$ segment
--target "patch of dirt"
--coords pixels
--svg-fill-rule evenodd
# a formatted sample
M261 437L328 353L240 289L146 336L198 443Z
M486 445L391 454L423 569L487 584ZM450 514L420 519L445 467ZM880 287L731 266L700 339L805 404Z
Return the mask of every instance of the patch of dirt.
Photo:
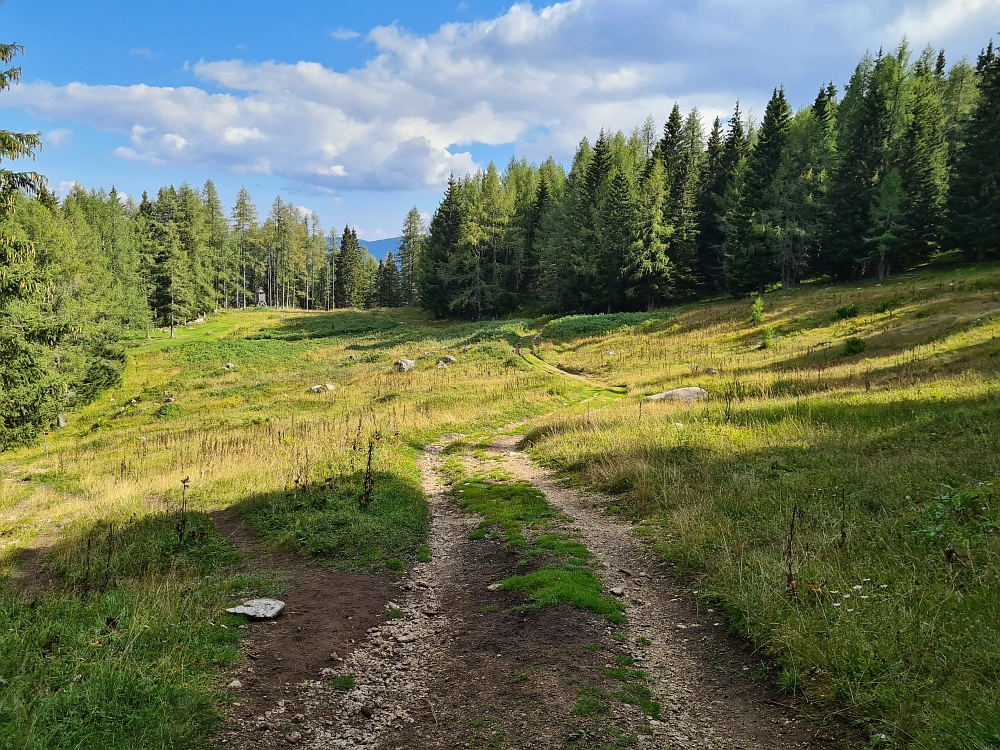
M240 644L245 658L224 676L224 684L236 679L242 686L226 688L232 697L226 729L215 738L218 743L251 748L272 748L296 731L301 738L314 727L339 718L336 708L311 706L306 722L305 707L310 701L311 684L320 678L320 670L342 664L330 656L336 652L338 659L348 659L359 643L365 643L368 629L385 620L387 602L399 595L398 583L388 577L332 570L310 563L291 552L270 552L243 523L242 517L230 508L210 514L220 532L234 541L252 567L276 572L290 584L279 597L286 602L286 610L277 620L245 626L253 630Z

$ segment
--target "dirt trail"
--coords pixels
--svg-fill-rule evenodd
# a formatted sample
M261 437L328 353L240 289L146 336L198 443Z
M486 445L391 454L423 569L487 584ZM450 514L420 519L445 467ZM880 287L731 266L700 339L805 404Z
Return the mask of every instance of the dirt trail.
M515 478L531 482L544 493L548 501L575 521L573 527L603 567L601 575L607 588L621 597L628 607L628 650L650 677L653 689L663 708L663 720L651 722L657 748L737 748L848 747L855 737L842 734L842 728L802 719L787 704L788 699L752 677L763 663L726 634L719 615L711 609L697 608L695 595L668 578L662 563L633 529L606 516L603 511L611 500L560 485L553 473L540 468L516 448L518 437L506 435L497 437L487 455L502 461L504 469ZM634 644L650 642L645 648Z
M368 576L322 569L295 556L267 552L242 525L238 515L231 511L215 514L216 525L261 567L281 572L294 583L282 597L288 609L277 621L259 625L241 646L248 659L226 675L226 681L237 680L241 686L229 689L234 698L226 730L216 742L254 748L269 748L288 745L309 748L373 748L388 729L410 725L408 706L428 706L427 683L436 656L442 647L449 619L440 606L439 591L448 587L456 574L452 553L455 540L466 537L470 529L468 520L460 519L436 489L433 471L424 470L425 490L433 520L431 539L432 563L416 563L404 578L393 580L383 576Z
M431 563L416 563L403 579L357 575L318 568L293 555L275 555L261 548L232 511L217 515L216 524L262 566L282 571L294 584L285 596L289 612L273 624L258 625L242 647L250 657L225 678L237 680L227 729L216 741L251 748L296 747L413 750L425 748L560 748L592 745L714 750L852 747L857 738L844 728L804 719L786 698L755 678L763 662L726 634L715 612L697 608L695 595L668 578L658 559L632 529L601 513L608 499L564 487L515 448L517 438L501 434L483 459L465 457L471 470L500 466L509 475L535 484L568 518L562 532L578 533L598 561L606 587L620 592L627 605L628 626L620 630L594 614L567 606L522 610L522 594L497 590L492 584L526 569L516 553L497 540L468 538L480 519L459 512L439 478L442 444L429 446L419 464L431 517ZM612 699L623 686L609 676L617 655L629 654L650 677L649 686L663 709L659 719L646 716L637 704ZM608 705L595 715L579 711L581 695L603 695Z

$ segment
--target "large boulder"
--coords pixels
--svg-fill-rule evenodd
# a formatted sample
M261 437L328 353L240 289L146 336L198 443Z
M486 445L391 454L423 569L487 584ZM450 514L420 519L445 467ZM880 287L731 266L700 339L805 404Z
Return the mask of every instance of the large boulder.
M709 395L707 391L699 387L684 387L648 396L646 400L655 401L674 401L693 402L708 399Z
M400 358L395 361L394 366L397 371L402 372L406 372L415 368L416 364L414 360Z

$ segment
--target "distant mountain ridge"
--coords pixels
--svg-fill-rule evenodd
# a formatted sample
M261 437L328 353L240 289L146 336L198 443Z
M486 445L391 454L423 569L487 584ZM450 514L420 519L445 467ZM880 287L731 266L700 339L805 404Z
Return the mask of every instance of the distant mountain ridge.
M358 239L359 244L367 247L372 256L379 260L383 260L390 251L397 255L401 237L395 237L378 240L372 240Z

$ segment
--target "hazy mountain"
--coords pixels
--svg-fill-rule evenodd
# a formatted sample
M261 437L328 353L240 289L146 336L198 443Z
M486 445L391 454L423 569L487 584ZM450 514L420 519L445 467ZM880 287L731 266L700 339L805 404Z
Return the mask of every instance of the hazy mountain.
M367 247L369 251L375 258L380 260L384 259L388 252L397 253L401 238L399 237L394 237L378 240L371 240L359 239L359 244Z

